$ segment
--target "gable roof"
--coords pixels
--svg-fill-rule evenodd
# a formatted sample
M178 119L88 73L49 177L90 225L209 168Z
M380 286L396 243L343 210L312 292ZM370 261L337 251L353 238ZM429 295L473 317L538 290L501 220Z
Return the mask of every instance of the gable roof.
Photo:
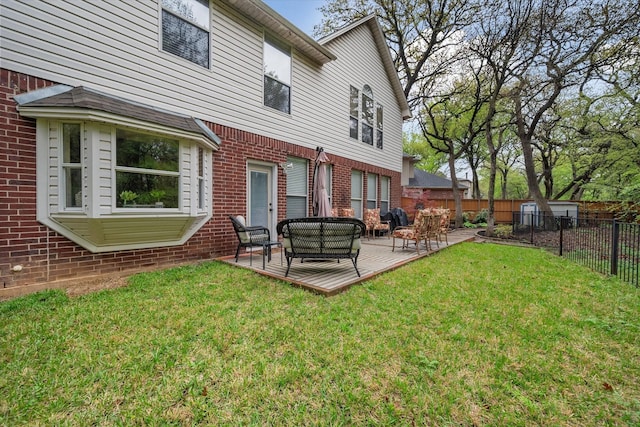
M362 25L367 25L371 31L378 51L394 93L398 101L402 113L403 119L411 118L412 115L392 58L382 29L377 19L377 14L371 14L363 18L343 27L335 32L318 40L318 43L325 45Z
M161 109L90 89L82 86L74 87L63 85L57 85L14 96L20 114L29 117L52 117L61 116L60 111L64 111L68 114L85 117L88 115L97 120L114 123L121 123L123 117L154 125L158 128L168 128L177 130L188 136L196 137L203 140L210 147L216 149L221 143L221 139L200 120L192 117Z
M279 14L261 0L219 0L223 3L231 7L245 16L263 26L273 33L289 43L305 56L317 64L322 65L336 59L336 56Z
M450 180L435 174L429 173L420 169L414 168L414 177L409 179L409 183L407 186L411 187L415 187L435 189L452 189L452 182ZM465 185L460 183L458 185L458 189L466 189L469 187Z

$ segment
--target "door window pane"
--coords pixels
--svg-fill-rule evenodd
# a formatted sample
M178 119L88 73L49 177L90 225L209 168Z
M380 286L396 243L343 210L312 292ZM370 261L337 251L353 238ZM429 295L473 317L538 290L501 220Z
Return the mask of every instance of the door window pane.
M260 226L269 227L269 204L268 173L257 171L251 171L250 180L251 180L250 185L251 190L250 213L251 211L250 222L250 226Z

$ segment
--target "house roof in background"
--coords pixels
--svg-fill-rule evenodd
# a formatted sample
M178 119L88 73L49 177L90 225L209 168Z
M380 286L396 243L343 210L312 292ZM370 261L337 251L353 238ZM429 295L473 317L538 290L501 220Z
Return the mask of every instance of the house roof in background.
M192 117L161 109L90 89L82 86L74 87L63 85L57 85L22 94L14 97L18 104L18 108L21 114L31 117L43 117L48 115L47 111L52 109L70 111L99 112L138 120L186 132L187 134L199 135L212 142L215 147L220 146L221 139L200 120Z
M435 174L429 173L420 169L414 168L414 177L409 179L408 187L415 187L435 189L452 189L452 182L450 180ZM459 189L467 189L468 186L459 183L458 186Z

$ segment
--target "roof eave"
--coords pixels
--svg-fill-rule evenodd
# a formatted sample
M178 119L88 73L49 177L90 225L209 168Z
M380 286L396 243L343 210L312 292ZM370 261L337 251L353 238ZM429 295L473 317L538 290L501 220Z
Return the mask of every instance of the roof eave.
M261 0L219 0L223 3L250 19L265 27L269 31L278 36L289 43L298 51L318 65L323 65L338 58L332 53L279 14Z
M25 107L18 106L17 109L21 116L38 119L77 120L97 122L143 129L150 132L160 133L173 136L177 138L188 139L199 143L215 151L219 150L220 146L220 141L219 137L210 131L206 132L198 133L150 122L102 111L83 108L63 107Z

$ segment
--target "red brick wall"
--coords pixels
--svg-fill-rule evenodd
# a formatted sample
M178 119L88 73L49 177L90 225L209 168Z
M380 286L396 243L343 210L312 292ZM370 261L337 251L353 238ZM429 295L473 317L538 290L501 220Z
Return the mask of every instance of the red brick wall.
M236 214L246 215L246 166L248 159L278 164L285 161L288 156L307 158L312 165L316 155L315 150L215 124L208 125L222 140L221 149L213 155L213 217L186 244L179 246L94 254L46 227L36 221L36 165L35 120L22 118L17 112L12 96L54 84L40 79L0 69L0 297L3 290L15 290L18 286L26 289L31 285L45 285L59 280L116 273L132 273L139 270L219 257L234 254L237 242L227 215ZM399 206L401 197L399 173L337 156L327 151L333 165L333 207L350 207L350 173L354 169L391 177L391 206ZM286 212L286 177L278 167L278 212L281 220ZM14 265L24 266L21 272L11 271ZM310 167L310 183L313 171ZM366 195L366 175L364 181Z

